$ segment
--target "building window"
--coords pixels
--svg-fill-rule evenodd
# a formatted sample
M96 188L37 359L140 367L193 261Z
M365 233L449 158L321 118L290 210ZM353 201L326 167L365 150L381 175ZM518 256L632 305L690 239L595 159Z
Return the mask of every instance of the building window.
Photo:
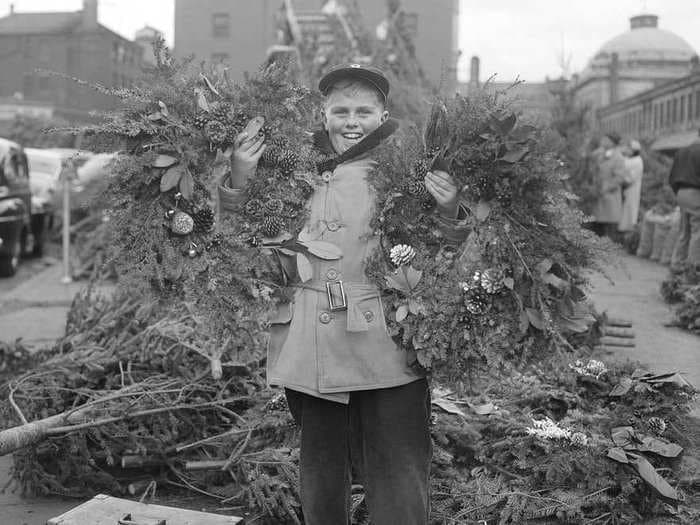
M678 103L678 97L674 97L672 105L673 109L672 110L672 122L673 124L677 123L680 119L679 120Z
M45 93L49 91L50 90L50 86L49 77L45 75L43 75L38 77L38 87L39 91Z
M112 75L112 86L116 88L119 87L119 75L117 72L113 72Z
M687 94L687 113L686 120L689 122L693 120L693 100L692 93Z
M230 35L230 18L228 13L214 13L212 16L212 36L215 38L228 38Z
M659 128L661 128L665 127L665 119L664 110L665 106L663 102L661 102L658 107L659 107Z
M666 126L670 126L672 122L672 102L669 98L666 102L666 108L665 113L666 117L665 122Z
M681 95L680 100L679 121L682 122L685 120L685 95Z
M700 118L700 91L695 92L695 117L696 119Z

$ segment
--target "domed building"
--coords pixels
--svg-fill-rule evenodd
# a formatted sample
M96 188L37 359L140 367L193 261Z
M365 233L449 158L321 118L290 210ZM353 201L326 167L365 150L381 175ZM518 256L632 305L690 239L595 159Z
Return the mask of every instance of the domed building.
M609 40L600 49L591 59L585 69L578 75L574 75L572 88L578 100L595 108L607 106L675 79L688 75L696 56L696 52L684 39L670 31L658 28L658 16L651 14L642 14L630 18L630 30Z

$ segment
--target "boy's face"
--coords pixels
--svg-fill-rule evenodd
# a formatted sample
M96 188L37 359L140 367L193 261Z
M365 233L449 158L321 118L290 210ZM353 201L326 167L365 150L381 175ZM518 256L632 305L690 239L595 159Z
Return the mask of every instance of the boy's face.
M333 89L326 99L323 117L324 126L328 133L332 145L337 154L341 154L356 144L382 124L388 117L388 113L379 99L379 95L372 89L361 86L350 86L345 88Z

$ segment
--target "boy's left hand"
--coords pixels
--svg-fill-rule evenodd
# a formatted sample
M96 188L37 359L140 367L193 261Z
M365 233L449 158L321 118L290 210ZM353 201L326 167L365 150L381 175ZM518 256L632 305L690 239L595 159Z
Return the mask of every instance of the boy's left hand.
M458 190L455 181L446 171L435 170L427 173L424 180L427 189L435 199L440 213L446 217L451 218L456 218L458 209L457 198Z

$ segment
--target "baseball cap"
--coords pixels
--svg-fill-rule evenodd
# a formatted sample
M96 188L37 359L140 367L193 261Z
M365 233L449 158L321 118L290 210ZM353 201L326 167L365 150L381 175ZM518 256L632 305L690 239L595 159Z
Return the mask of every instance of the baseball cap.
M632 151L636 151L638 152L642 150L640 142L634 139L629 142L629 146Z
M332 67L319 81L319 90L325 95L334 83L342 79L357 79L368 83L378 90L386 103L390 86L387 78L382 70L376 67L354 63L343 64Z

